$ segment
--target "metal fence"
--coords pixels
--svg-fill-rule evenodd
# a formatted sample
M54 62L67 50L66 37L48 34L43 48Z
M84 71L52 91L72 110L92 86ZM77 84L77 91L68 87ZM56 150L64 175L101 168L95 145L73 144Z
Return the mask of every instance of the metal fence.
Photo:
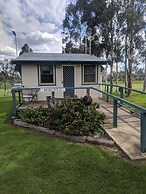
M99 84L100 85L105 86L104 89L107 93L109 93L110 87L114 87L118 88L118 90L120 93L120 98L124 99L122 98L124 98L124 93L127 93L128 90L130 90L134 92L136 92L142 94L146 94L146 92L139 90L131 88L128 88L123 86L112 84L114 85L106 84L101 84L103 83ZM108 102L109 100L109 96L107 95L106 101Z
M105 91L100 90L93 87L68 87L64 89L75 89L73 90L82 89L86 90L86 94L89 95L90 95L90 91L93 90L100 93L105 94L107 97L107 102L109 97L111 97L113 100L113 126L115 129L118 125L118 102L120 102L122 104L126 104L139 110L140 112L140 146L141 152L146 152L146 108L139 106L135 104L124 99L123 98L123 90L129 88L127 88L120 86L116 86L123 89L121 91L120 89L120 97L118 97L112 94L108 93L108 88L110 85L106 84L107 90ZM41 88L15 88L13 89L12 90L13 111L13 117L16 118L17 109L16 98L16 92L18 92L19 94L19 104L21 101L20 96L20 92L23 90L39 89ZM55 98L55 95L53 91L52 94L52 98ZM145 92L139 91L137 92L139 92L143 94ZM132 89L133 91L138 91L136 90Z

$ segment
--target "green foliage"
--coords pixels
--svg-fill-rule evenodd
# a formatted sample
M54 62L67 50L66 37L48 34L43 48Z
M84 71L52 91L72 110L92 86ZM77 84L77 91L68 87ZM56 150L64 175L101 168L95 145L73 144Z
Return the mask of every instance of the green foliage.
M120 0L116 1L96 0L89 1L85 0L77 0L68 4L66 9L65 18L63 21L63 30L62 34L64 35L63 42L66 45L64 49L66 53L71 52L81 52L85 51L80 46L85 44L85 36L88 37L92 36L91 46L92 54L99 56L105 54L107 59L112 53L112 60L119 62L123 62L123 56L128 55L129 51L133 57L135 55L134 60L138 59L141 60L141 56L137 57L139 52L145 59L145 43L141 31L144 32L145 24L144 20L145 0L138 1ZM90 43L88 38L87 42L88 48Z
M12 61L8 60L4 59L6 60L0 60L0 81L1 85L3 85L5 91L7 89L8 85L8 83L12 85L14 84L12 83L19 81L20 79L19 75L15 72L15 66L11 64L11 62Z
M105 115L96 111L99 107L100 106L96 103L94 103L89 106L84 105L80 99L76 98L72 100L70 98L66 98L66 99L59 104L59 103L52 109L49 110L49 128L50 126L52 130L53 129L64 132L64 133L72 135L92 135L96 133L94 132L100 131L100 125L103 123Z
M23 55L21 54L25 53L33 52L33 50L29 47L27 43L26 42L22 48L22 50L19 55Z
M35 125L44 126L46 127L48 122L48 113L47 109L46 109L42 107L38 108L40 109L31 108L33 107L29 108L24 111L20 114L20 118L24 121Z
M64 35L63 40L64 45L65 43L65 48L63 48L63 52L70 53L78 52L79 53L83 52L99 56L104 56L111 61L110 68L111 66L110 84L113 84L113 64L116 63L116 64L125 62L125 69L124 76L127 75L125 79L127 82L129 88L132 88L132 84L133 74L132 70L134 64L139 64L145 62L146 58L146 42L144 37L145 29L145 0L137 0L139 1L131 0L120 0L116 1L112 0L111 1L103 0L94 0L90 1L84 0L77 0L70 3L66 9L65 19L63 21L63 30L62 34ZM116 70L116 79L118 79L118 70ZM127 95L129 96L131 95L131 91L129 89ZM144 91L146 87L144 83ZM112 94L112 87L110 91ZM146 83L146 77L144 82Z
M83 47L86 41L85 40L85 36L87 37L91 34L92 35L94 35L94 41L93 39L91 43L92 45L92 53L96 55L99 55L103 49L103 44L97 44L98 41L99 43L99 34L101 37L101 33L97 34L96 27L99 27L100 30L102 26L101 21L104 13L105 16L105 12L106 2L105 0L94 0L90 1L84 0L77 0L76 2L72 3L70 3L66 9L66 13L65 18L63 22L63 30L62 34L64 35L63 42L64 43L66 44L65 49L64 49L66 53L70 53L70 52L74 53L77 52L81 53L85 52ZM88 48L89 46L89 41L87 38L87 42ZM89 54L89 49L88 52Z
M33 108L23 111L20 116L23 121L33 124L43 126L48 126L49 129L58 131L62 132L66 134L79 136L88 135L92 135L96 133L97 132L101 132L101 127L100 127L104 120L105 116L103 113L100 113L96 110L100 107L97 103L93 103L89 106L83 104L82 100L81 100L77 98L72 99L68 98L65 98L62 102L55 104L57 105L53 108L43 109L45 108L33 109Z

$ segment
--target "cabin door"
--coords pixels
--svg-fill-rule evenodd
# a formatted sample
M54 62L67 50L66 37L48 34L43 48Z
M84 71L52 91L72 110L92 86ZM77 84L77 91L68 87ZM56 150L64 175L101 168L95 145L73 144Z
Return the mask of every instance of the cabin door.
M74 87L74 77L75 79L74 72L74 66L63 66L63 87ZM64 92L64 96L67 96L74 97L74 89L66 89L65 94Z

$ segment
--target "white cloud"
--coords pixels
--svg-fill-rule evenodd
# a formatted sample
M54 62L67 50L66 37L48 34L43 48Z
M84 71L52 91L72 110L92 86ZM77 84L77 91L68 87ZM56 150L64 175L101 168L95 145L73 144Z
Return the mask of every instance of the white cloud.
M32 33L28 35L28 39L31 41L29 42L35 45L42 45L48 43L58 43L59 41L59 39L54 35L56 34L50 34L47 32L41 33L43 32L38 31L36 32L32 32Z
M0 46L0 51L2 56L9 55L11 57L15 55L16 51L14 48L8 46L4 47Z
M21 47L26 43L32 48L34 52L61 52L61 27L65 12L66 5L68 4L69 0L12 0L1 0L0 7L0 43L1 41L0 49L0 57L4 56L10 58L8 57L15 56L15 38L12 33L12 29L17 33L18 50L20 51Z

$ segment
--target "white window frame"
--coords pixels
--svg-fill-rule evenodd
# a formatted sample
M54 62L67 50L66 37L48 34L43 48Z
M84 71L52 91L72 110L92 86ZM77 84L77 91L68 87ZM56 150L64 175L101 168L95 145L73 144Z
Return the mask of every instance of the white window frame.
M55 79L56 81L56 74L55 65L51 65L53 64L49 65L39 65L39 85L50 86L51 85L55 85L56 83ZM41 66L53 66L53 82L51 83L41 83Z
M83 78L83 83L84 85L93 84L97 84L98 78L97 72L98 68L97 70L98 66L96 65L92 65L88 64L90 65L87 64L87 65L83 65L83 72L82 70L83 76L82 74ZM88 65L89 67L90 66L95 66L95 82L85 82L84 77L85 77L84 72L84 67Z

